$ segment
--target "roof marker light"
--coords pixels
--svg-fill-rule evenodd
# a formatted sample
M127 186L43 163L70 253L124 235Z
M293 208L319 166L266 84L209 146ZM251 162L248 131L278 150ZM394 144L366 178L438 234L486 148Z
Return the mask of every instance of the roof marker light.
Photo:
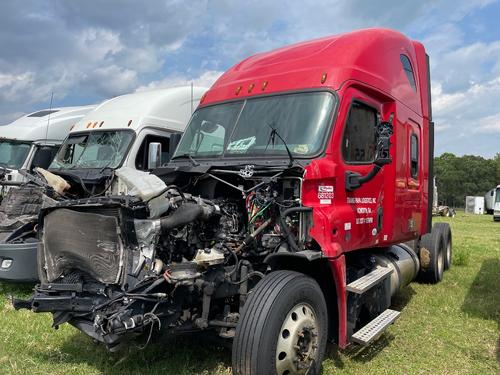
M70 131L72 131L74 129L75 125L75 124L70 127Z
M128 125L126 126L130 127L132 123L132 120L129 120Z
M265 81L262 83L262 87L261 88L263 92L267 87L268 83L268 82L269 81Z
M242 86L238 86L235 93L237 95L239 95L240 91L241 93Z
M100 125L99 123L99 128L101 128L103 126L104 122L105 121L101 121Z
M92 122L88 123L86 127L87 129L91 127L92 123L90 123Z
M323 85L326 81L327 77L327 73L326 72L324 73L323 74L321 78L321 82Z
M253 89L255 86L255 84L253 83L251 83L248 88L248 93L251 93Z

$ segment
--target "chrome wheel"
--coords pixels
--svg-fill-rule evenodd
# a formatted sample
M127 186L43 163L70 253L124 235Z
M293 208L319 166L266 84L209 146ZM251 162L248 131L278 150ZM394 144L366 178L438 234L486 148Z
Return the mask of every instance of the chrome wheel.
M444 270L444 252L442 248L439 251L437 261L437 267L438 267L437 271L439 275L439 281L440 279L441 281Z
M282 325L277 342L276 359L276 369L278 375L306 374L313 364L317 357L318 341L318 326L316 314L309 304L301 303L294 306L287 315Z
M449 265L451 264L451 244L449 240L446 245L446 264Z

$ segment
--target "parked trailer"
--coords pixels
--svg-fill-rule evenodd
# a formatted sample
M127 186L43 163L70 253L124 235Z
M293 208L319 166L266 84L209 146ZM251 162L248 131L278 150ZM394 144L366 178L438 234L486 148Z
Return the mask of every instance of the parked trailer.
M14 307L53 313L55 326L68 322L114 351L134 338L155 337L159 328L170 334L197 330L214 333L232 342L233 372L237 374L288 374L319 373L328 338L342 348L352 343L370 345L400 314L390 308L391 297L415 278L431 283L439 282L451 262L451 230L445 222L432 225L433 137L428 58L423 45L389 29L368 29L297 44L247 58L224 73L201 100L168 166L153 171L166 183L160 191L168 205L167 211L151 218L146 200L120 196L68 202L41 212L38 226L41 234L41 281L30 300L14 300ZM99 257L105 242L108 258Z
M52 206L66 200L124 194L140 194L145 189L150 189L162 182L152 178L147 171L167 163L170 157L169 151L170 143L178 140L206 88L185 86L167 89L142 92L120 96L102 103L73 126L70 133L52 162L47 164L49 171L37 170L31 178L32 183L9 193L9 204L3 206L8 220L0 222L0 232L3 232L4 240L0 245L0 257L5 267L0 268L0 280L27 281L38 281L37 260L37 241L36 221L41 208ZM154 209L163 209L153 200ZM137 187L134 182L143 182Z
M466 196L465 208L465 212L467 213L476 214L484 214L484 208L485 204L484 201L484 197L474 196Z

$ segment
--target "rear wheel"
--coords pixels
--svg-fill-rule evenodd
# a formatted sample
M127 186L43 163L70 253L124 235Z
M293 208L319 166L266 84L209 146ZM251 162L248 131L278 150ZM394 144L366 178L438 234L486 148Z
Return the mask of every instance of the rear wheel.
M448 223L443 223L442 222L434 224L433 229L434 230L441 232L443 239L445 251L444 262L444 270L449 269L452 263L452 236L450 227Z
M439 283L442 279L444 270L445 256L445 250L443 237L441 231L437 230L433 227L432 231L422 236L420 243L419 258L420 256L420 266L419 279L424 282L431 283Z
M266 276L253 290L243 309L237 328L233 345L232 361L233 373L240 375L251 375L270 374L281 375L304 374L319 374L326 347L328 326L327 319L327 308L323 294L318 284L311 278L298 272L288 271L276 271Z

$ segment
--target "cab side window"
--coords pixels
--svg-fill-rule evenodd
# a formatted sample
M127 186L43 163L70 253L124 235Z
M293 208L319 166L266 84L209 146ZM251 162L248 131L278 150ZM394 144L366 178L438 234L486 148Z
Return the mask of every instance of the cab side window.
M344 133L342 151L344 160L348 163L369 163L373 161L375 156L376 144L377 111L373 108L359 102L355 102L351 107Z
M144 139L140 147L136 157L135 165L138 170L146 171L148 168L148 159L149 145L152 143L160 143L162 147L161 162L162 165L167 164L170 158L169 151L169 138L165 136L147 135Z
M407 56L402 54L403 55L400 55L401 64L409 83L411 87L415 92L417 91L415 79L414 74L411 63L408 57Z
M56 156L60 146L41 146L36 149L31 165L32 170L37 167L43 168L44 169L48 169L50 165Z

